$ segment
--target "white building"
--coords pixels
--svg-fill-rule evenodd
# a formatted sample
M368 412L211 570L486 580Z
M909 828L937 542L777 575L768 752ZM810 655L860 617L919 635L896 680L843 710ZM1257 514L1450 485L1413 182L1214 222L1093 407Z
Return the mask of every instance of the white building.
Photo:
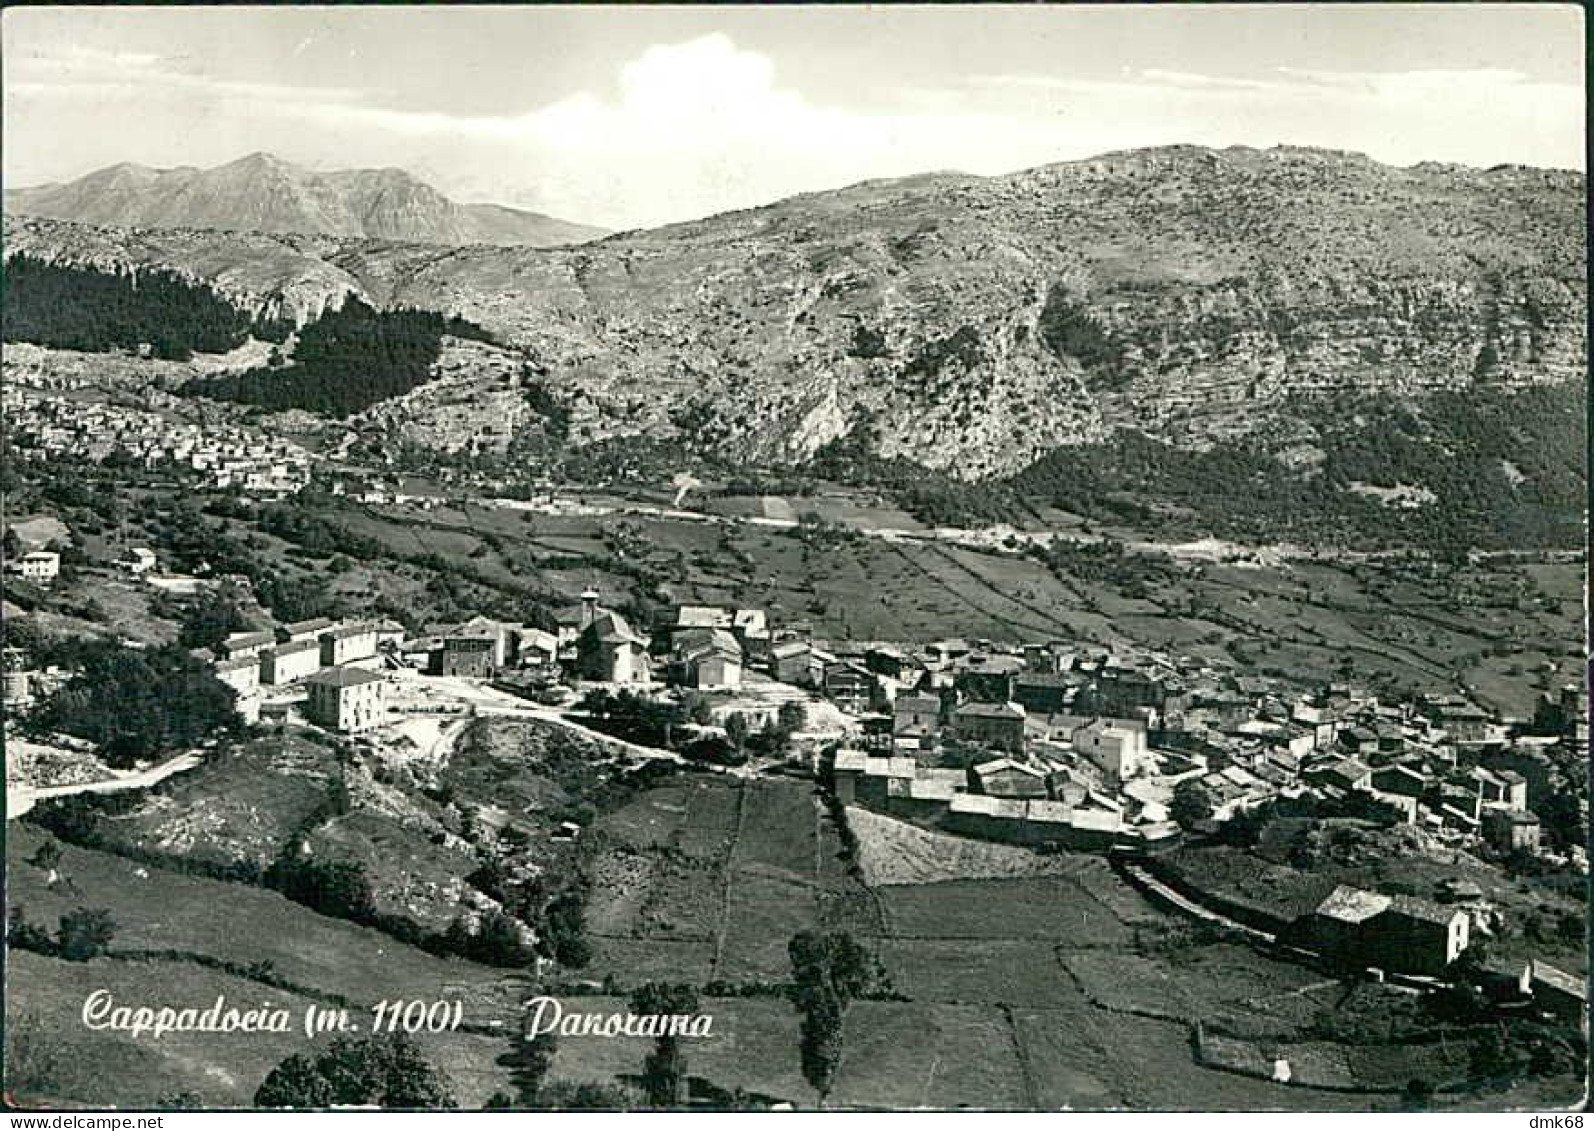
M305 682L308 692L306 714L310 721L327 728L348 733L360 733L382 724L386 693L386 684L382 676L357 668L335 668L309 677Z
M286 635L288 643L298 643L308 641L315 642L324 633L338 626L331 620L324 617L288 623L283 626L282 631Z
M232 688L241 698L252 693L258 689L260 671L259 664L253 656L241 656L234 658L221 660L216 663L213 669L217 679Z
M243 632L230 634L220 643L220 649L227 660L237 660L247 658L253 659L266 649L274 645L276 638L269 632Z
M60 557L58 553L40 550L25 553L10 563L11 570L27 580L45 582L55 579L59 575Z
M279 687L314 674L321 669L321 648L318 641L312 639L287 642L263 651L258 656L261 683Z
M1114 786L1143 772L1150 762L1144 724L1134 720L1101 718L1075 730L1071 736L1071 743L1075 751L1094 765L1101 771L1107 784Z
M333 667L373 658L377 655L378 633L373 625L349 625L320 634L321 664L325 667Z

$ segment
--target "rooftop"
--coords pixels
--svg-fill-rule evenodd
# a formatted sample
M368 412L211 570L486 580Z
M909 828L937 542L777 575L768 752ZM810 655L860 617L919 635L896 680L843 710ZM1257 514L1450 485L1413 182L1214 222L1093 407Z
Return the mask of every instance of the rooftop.
M1022 706L1013 703L999 704L971 703L957 708L955 715L960 718L992 718L1022 720L1026 718L1026 712Z
M339 688L347 688L382 682L382 676L366 670L357 668L332 668L309 677L304 681L309 684Z
M593 633L599 640L605 643L647 645L648 640L632 630L627 621L618 613L607 611L592 622L585 631Z
M1536 959L1530 962L1530 977L1533 982L1540 982L1549 987L1574 996L1581 1000L1587 1000L1587 983L1585 979L1567 973Z
M1392 898L1346 885L1340 885L1325 899L1317 905L1316 914L1343 922L1358 924L1381 913L1390 907Z
M677 627L716 627L731 623L732 615L729 610L710 606L682 606L678 611L676 621Z
M374 634L375 628L370 625L360 624L362 625L351 625L333 629L322 634L322 638L330 638L334 640L346 639L366 635Z
M867 767L868 756L865 751L853 749L844 749L836 752L834 767L837 772L863 772Z
M1455 916L1466 913L1454 908L1447 908L1428 900L1410 896L1398 895L1390 899L1390 911L1406 917L1447 927Z
M979 764L973 767L973 772L979 777L983 778L998 773L1014 771L1042 780L1045 776L1043 772L1031 766L1007 758L1003 758Z

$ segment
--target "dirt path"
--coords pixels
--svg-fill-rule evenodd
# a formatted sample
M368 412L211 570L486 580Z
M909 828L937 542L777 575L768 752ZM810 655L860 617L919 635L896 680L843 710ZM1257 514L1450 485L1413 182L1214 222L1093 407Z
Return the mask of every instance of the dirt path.
M719 900L720 906L710 969L710 980L718 979L730 922L731 903L735 873L735 859L745 825L746 816L748 787L746 779L738 779L735 823L731 834L729 851L721 871Z
M1267 943L1275 942L1275 936L1243 924L1202 906L1164 884L1138 865L1131 863L1125 863L1122 871L1135 885L1144 888L1192 917L1240 932L1249 937Z
M173 775L196 767L204 761L202 754L191 751L176 756L146 770L107 779L51 787L8 786L6 793L6 816L8 820L19 817L31 810L38 801L87 793L110 793L151 787Z
M1031 1058L1022 1037L1010 1005L1000 1004L998 1008L1005 1022L1014 1051L1022 1085L1025 1108L1034 1111L1039 1111L1042 1105Z

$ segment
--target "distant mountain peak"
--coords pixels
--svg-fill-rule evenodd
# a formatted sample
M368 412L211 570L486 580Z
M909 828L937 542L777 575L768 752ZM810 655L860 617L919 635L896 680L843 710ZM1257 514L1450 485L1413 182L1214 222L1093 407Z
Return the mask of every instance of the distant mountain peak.
M209 229L346 236L449 245L481 244L544 247L583 243L607 234L604 230L506 206L457 203L405 169L392 167L321 172L301 166L268 151L256 151L209 169L187 167L159 169L124 161L69 182L5 191L5 212L116 227Z
M271 152L262 150L250 153L226 164L233 166L265 166L301 170L303 168Z

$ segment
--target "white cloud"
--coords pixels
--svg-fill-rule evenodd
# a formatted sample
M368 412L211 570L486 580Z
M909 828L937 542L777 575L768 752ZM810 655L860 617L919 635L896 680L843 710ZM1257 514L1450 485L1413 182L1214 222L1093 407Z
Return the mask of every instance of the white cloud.
M5 91L31 93L49 90L65 97L95 96L110 90L141 95L183 94L195 97L224 98L257 101L280 100L290 102L359 101L380 93L366 88L310 86L240 81L183 69L173 59L150 53L112 51L65 43L43 51L7 53Z

